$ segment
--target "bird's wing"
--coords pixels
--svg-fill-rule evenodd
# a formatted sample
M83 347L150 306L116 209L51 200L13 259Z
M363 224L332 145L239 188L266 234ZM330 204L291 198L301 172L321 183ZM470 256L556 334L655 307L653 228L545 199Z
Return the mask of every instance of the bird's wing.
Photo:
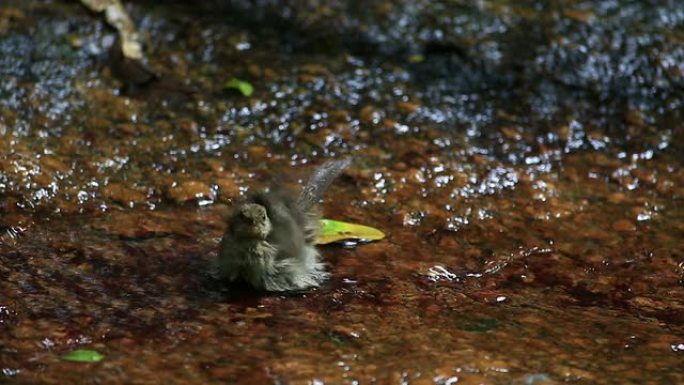
M324 163L314 171L307 182L303 187L297 202L298 207L306 212L313 206L320 201L324 193L332 182L351 162L351 158L342 158L344 159L329 160Z

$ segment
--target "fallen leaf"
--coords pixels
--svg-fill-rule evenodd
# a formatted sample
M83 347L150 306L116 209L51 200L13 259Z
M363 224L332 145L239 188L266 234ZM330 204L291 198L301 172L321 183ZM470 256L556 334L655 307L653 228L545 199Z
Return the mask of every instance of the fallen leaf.
M240 80L236 78L232 78L224 84L224 89L233 89L237 90L245 96L247 97L251 96L254 90L253 86L248 82Z
M74 362L84 362L88 363L97 362L101 361L104 357L104 356L96 351L84 349L77 349L62 356L63 360Z
M350 239L354 239L368 241L373 241L383 239L385 235L382 231L368 226L326 219L321 220L322 226L321 234L319 236L317 240L317 244L326 244Z

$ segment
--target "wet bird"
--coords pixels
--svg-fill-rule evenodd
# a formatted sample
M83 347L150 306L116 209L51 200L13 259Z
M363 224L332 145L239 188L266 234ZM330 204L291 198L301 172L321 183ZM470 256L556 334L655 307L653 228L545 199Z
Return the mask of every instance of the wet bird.
M328 161L316 169L302 189L298 197L286 190L280 189L252 194L244 201L236 205L227 219L227 228L221 242L218 260L218 269L221 277L229 282L243 281L260 290L273 291L294 291L317 287L330 276L315 246L315 241L320 229L320 219L318 204L323 194L331 183L350 163L350 158L345 159Z

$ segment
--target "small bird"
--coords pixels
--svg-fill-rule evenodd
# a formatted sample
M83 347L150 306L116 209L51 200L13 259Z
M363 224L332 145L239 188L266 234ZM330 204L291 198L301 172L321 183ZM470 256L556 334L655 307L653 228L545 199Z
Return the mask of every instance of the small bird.
M332 182L350 163L350 158L326 161L314 171L297 198L289 191L281 189L251 194L243 203L237 204L227 219L227 228L221 241L218 262L219 276L228 281L245 281L256 289L270 291L294 291L317 287L329 277L319 253L314 245L320 229L320 217L318 204L324 192Z

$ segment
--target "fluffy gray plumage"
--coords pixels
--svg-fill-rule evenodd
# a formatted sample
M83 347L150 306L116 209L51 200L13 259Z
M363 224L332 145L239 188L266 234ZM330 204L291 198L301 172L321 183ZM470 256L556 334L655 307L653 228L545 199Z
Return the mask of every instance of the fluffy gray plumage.
M294 291L317 287L329 277L314 243L320 229L320 216L317 209L317 205L326 189L342 170L349 165L350 159L328 161L315 170L297 198L287 191L281 190L252 194L243 203L237 204L228 219L227 228L221 242L218 263L219 272L223 278L230 282L238 280L245 281L257 289L269 291Z

